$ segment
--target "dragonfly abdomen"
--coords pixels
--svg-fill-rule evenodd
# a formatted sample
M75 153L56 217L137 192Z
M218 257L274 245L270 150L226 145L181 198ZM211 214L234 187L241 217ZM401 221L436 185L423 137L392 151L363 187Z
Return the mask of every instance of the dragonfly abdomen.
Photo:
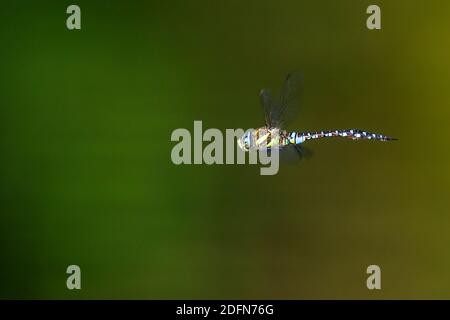
M398 140L384 135L361 130L357 129L349 129L347 130L335 130L312 132L293 132L289 133L289 142L292 144L300 144L308 140L323 138L334 137L342 137L349 138L355 140L360 140L362 139L383 141Z

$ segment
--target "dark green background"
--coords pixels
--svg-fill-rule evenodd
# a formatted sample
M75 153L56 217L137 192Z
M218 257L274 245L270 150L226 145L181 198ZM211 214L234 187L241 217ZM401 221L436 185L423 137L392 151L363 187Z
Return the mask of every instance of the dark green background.
M0 7L0 199L0 298L290 298L450 298L449 205L450 68L449 1L183 1L76 1L3 1ZM400 138L398 142L331 140L310 142L315 157L295 165L283 166L277 176L260 176L258 165L175 166L171 161L171 132L178 127L193 130L193 120L202 120L205 128L245 128L263 125L258 93L263 86L278 90L285 75L292 69L302 69L305 82L300 113L289 129L308 130L360 128ZM82 31L70 31L65 27L67 5L77 3L82 9ZM366 287L366 266L377 263L382 269L382 291L369 291ZM382 9L382 31L371 31L366 28L366 6L377 3ZM82 291L66 290L66 266L77 263L82 269Z

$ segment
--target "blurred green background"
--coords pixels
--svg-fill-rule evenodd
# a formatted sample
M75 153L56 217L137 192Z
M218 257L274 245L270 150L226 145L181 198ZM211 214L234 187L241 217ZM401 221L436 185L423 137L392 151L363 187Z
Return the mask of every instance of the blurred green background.
M450 177L448 139L450 135L450 82L449 1L164 1L41 1L2 2L0 13L0 157L0 298L65 298L207 299L450 298L449 203ZM288 71L301 69L305 82L299 114L288 129L309 130L360 128L400 138L396 143L379 143L371 141L326 140L309 143L315 157L281 168L277 176L259 176L259 165L173 165L170 159L172 130L179 128L193 129L193 120L202 120L204 128L248 128L262 125L263 117L257 93L265 86L277 91ZM82 30L69 32L66 27L66 6L75 3L82 8ZM366 28L366 6L377 3L381 7L382 31L371 31ZM369 291L366 287L366 268L375 263L382 269L382 291ZM66 267L72 263L82 267L82 290L66 289Z

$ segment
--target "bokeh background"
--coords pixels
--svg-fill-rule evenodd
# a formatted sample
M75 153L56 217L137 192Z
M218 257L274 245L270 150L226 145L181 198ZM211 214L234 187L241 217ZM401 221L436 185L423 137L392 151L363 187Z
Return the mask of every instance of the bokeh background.
M322 1L39 1L2 1L0 13L0 298L77 299L196 299L311 299L450 298L450 184L449 153L450 82L449 1ZM257 93L265 86L277 92L286 74L293 69L302 70L305 81L299 113L288 129L305 130L360 128L397 137L399 142L331 140L310 142L314 157L281 168L277 176L259 176L259 165L173 165L170 159L172 130L179 128L193 129L193 120L202 120L205 128L247 128L262 125L263 117ZM82 31L69 31L66 27L66 7L74 2L82 8ZM366 6L376 3L382 8L382 31L371 31L366 28ZM382 269L382 291L369 291L366 287L366 268L375 263ZM82 267L82 290L66 289L66 267L72 263Z

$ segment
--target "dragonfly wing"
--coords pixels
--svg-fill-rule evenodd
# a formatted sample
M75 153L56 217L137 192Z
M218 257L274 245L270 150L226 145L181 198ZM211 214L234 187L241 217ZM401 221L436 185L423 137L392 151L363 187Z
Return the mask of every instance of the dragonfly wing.
M266 89L261 90L260 95L260 99L264 110L266 125L269 127L275 127L282 128L286 122L288 120L294 116L294 112L297 108L298 100L303 79L300 73L296 72L288 74L283 84L282 90L279 99L273 99L270 91Z
M275 108L274 107L273 103L275 102L269 89L262 89L260 92L260 101L263 108L264 113L265 117L265 123L267 127L272 127L271 118L271 110Z
M289 164L295 164L302 160L306 160L310 159L313 155L313 152L309 149L306 148L302 146L294 145L289 145L279 150L279 155L280 163Z
M297 110L303 82L303 76L298 72L293 72L288 74L283 84L283 85L280 97L279 108L275 115L280 127L281 127L288 121L294 117Z

